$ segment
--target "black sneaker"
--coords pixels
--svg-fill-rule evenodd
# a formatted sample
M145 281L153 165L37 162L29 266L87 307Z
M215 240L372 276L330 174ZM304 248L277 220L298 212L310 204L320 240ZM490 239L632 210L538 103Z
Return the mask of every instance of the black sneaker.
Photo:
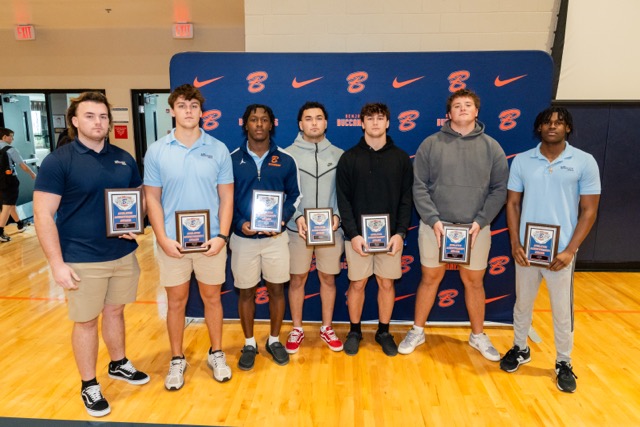
M521 364L527 363L531 361L530 353L530 349L528 347L522 351L517 345L514 345L503 357L500 361L500 369L509 373L514 372L518 369Z
M132 364L129 360L125 359L126 363L121 364L117 364L113 362L109 362L108 376L113 379L123 380L129 383L129 384L138 385L146 384L150 381L150 377L145 373L137 370Z
M23 220L19 220L17 223L17 228L18 232L22 233L23 232L26 230L25 224Z
M567 362L564 361L560 362L556 362L555 370L557 377L557 388L561 391L569 393L575 392L577 386L575 381L578 377L573 372L571 364Z
M7 242L11 241L11 238L8 236L4 234L4 232L3 232L1 233L0 234L0 242Z
M84 402L88 414L95 417L101 417L110 413L110 407L107 401L102 395L100 386L99 384L95 384L86 387L81 390L81 396Z
M257 350L254 346L249 345L245 345L241 351L241 357L239 358L238 365L239 369L247 371L253 369L255 361Z
M266 350L272 357L274 362L279 365L283 366L289 363L289 355L284 346L280 342L276 342L272 344L269 344L267 339L267 343L265 344Z
M362 340L362 334L357 332L351 331L347 335L343 351L348 355L354 355L358 354L360 341Z
M375 337L375 341L381 346L384 353L388 356L396 356L398 353L398 348L391 334L387 332L382 333L376 333Z

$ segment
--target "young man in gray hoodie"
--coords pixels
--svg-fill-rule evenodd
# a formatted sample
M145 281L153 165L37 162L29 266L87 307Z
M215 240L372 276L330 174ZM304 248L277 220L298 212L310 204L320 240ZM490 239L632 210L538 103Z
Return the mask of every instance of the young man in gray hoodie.
M336 168L343 150L333 145L326 137L328 115L324 106L317 102L307 102L299 109L298 118L300 132L294 142L286 151L296 160L299 169L301 192L303 197L295 213L287 225L287 231L289 235L290 263L290 272L289 301L293 325L286 344L286 351L291 354L296 353L305 337L302 325L302 316L306 282L314 252L316 266L320 283L320 295L322 307L322 325L320 329L320 337L332 351L341 351L344 345L332 329L332 322L336 293L335 276L342 270L340 261L344 246L343 233L339 230L340 220L336 194ZM332 208L333 212L332 224L335 235L335 244L324 246L306 246L306 234L308 230L304 214L304 208Z
M465 301L472 329L469 344L490 361L500 361L500 355L483 330L485 310L485 294L483 282L491 242L490 223L496 217L506 200L506 188L509 172L506 156L497 141L484 133L485 125L477 120L481 100L473 91L462 89L452 94L447 101L448 120L439 132L428 137L420 146L415 156L413 193L414 203L421 219L418 239L422 270L422 278L417 289L414 319L414 325L399 346L398 353L409 354L425 341L424 326L434 303L437 292L446 270L446 264L439 262L438 255L443 233L443 222L465 224L471 224L470 233L471 241L470 264L460 266L460 274L465 290Z

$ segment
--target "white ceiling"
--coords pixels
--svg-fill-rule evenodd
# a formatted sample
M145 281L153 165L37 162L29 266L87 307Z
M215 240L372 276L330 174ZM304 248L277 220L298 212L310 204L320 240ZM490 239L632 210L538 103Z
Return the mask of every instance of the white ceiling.
M240 0L0 0L0 29L11 29L20 24L33 24L37 30L56 30L90 28L170 28L174 22L192 22L197 30L198 25L206 27L244 27L244 1Z

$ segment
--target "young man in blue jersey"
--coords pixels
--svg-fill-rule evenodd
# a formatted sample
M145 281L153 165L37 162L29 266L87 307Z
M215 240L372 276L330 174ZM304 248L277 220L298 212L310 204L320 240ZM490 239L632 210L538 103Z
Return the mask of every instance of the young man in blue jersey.
M514 345L501 360L500 367L507 372L515 372L521 364L528 363L531 359L527 338L532 321L534 303L542 278L546 281L552 309L556 355L555 361L556 383L559 390L572 393L576 390L576 379L571 362L574 327L573 296L573 277L576 253L595 222L599 203L601 188L598 166L593 156L570 145L567 140L574 127L571 114L563 107L550 107L537 115L534 125L534 131L541 141L536 147L516 156L512 163L508 185L507 218L513 257L516 263L516 301L514 309ZM526 223L533 223L560 226L557 254L548 267L530 265L524 246Z
M265 350L279 366L289 363L289 355L278 339L285 311L284 284L290 280L288 238L284 226L293 215L299 203L300 196L298 170L295 160L271 140L275 125L275 115L269 106L258 104L248 105L243 115L243 129L248 139L231 154L235 181L234 198L233 232L230 242L232 253L231 266L234 278L234 286L239 289L238 311L246 342L237 366L244 371L253 368L258 348L254 333L255 297L259 283L264 279L268 294L270 317L270 335L265 344ZM281 232L257 231L251 228L253 190L279 191L284 193Z

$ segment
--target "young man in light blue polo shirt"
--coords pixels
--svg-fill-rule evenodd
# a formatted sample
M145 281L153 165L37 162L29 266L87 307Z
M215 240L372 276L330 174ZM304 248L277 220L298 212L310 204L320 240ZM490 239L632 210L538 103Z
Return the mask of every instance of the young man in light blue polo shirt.
M145 157L144 185L149 218L159 247L157 251L161 285L166 289L168 301L167 325L172 355L169 371L165 381L165 389L178 391L184 384L184 373L187 365L182 346L186 304L188 298L191 273L195 273L205 309L205 321L208 328L211 345L208 355L208 364L216 381L223 382L231 379L231 370L221 349L223 316L220 290L226 276L225 272L228 240L233 212L233 171L228 149L222 142L208 135L199 126L204 99L199 90L188 84L175 88L168 100L172 115L176 120L176 129L150 146ZM209 210L210 234L207 241L202 245L207 251L182 253L176 235L176 211Z
M515 372L519 366L531 360L527 339L532 320L534 302L542 279L546 281L552 308L556 353L557 388L565 392L575 392L577 376L573 373L570 356L573 346L573 276L576 252L595 222L601 189L598 166L593 156L570 145L566 140L573 129L572 115L562 107L551 107L538 114L534 124L534 131L541 139L541 143L536 147L516 156L512 164L508 184L507 217L513 256L516 263L516 301L514 309L514 345L501 360L500 367L507 372ZM527 259L524 246L526 223L534 223L560 226L558 252L548 267L533 266Z

